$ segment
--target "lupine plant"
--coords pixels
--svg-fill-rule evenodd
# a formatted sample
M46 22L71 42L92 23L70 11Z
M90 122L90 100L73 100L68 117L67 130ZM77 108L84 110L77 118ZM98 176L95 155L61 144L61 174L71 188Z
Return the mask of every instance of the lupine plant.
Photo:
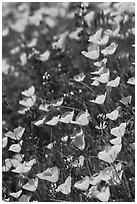
M135 95L134 91L135 81L135 61L134 56L135 48L135 6L133 2L129 3L71 3L67 2L63 3L17 3L3 3L3 121L2 154L3 152L2 173L3 201L12 202L61 202L65 201L78 202L133 202L135 198L135 146L134 131Z

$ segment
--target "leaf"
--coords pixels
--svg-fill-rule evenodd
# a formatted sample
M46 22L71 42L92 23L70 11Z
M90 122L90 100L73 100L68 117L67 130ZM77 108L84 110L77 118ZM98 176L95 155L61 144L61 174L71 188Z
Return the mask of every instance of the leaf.
M58 107L56 106L61 106L64 100L64 98L62 96L61 98L51 101L50 105L51 104L53 106Z
M36 159L35 158L31 160L27 162L26 162L25 166L34 166L32 165L36 164Z
M100 40L98 42L99 45L106 45L108 43L109 39L109 35L103 35L102 39L101 37Z
M23 194L19 199L18 202L29 202L30 198L29 196Z
M45 121L46 120L46 116L41 119L35 122L34 121L34 125L38 126L42 125Z
M24 108L18 111L19 114L24 114L29 110L31 109L29 108Z
M105 187L104 187L100 190L102 191L96 191L94 192L94 196L100 200L100 201L104 202L108 202L108 201L110 197L110 193L109 186Z
M31 25L39 26L41 21L42 21L42 15L38 13L35 14L31 16L28 16L28 23Z
M105 34L105 35L102 36L104 37L101 37L103 29L102 31L102 28L100 28L94 35L90 36L89 40L87 41L98 44L99 45L104 45L108 43L109 39L109 35Z
M96 191L97 191L98 186L92 186L87 193L85 193L86 196L90 198L94 197L94 194L92 194Z
M77 115L76 120L76 124L78 124L82 126L88 125L89 123L90 114L89 114L87 110L85 112L81 112Z
M65 183L62 184L58 186L58 188L56 190L57 192L61 192L66 195L70 194L71 190L71 176L70 176L66 179Z
M54 144L55 143L50 143L46 146L48 149L52 149Z
M21 164L19 160L15 158L10 159L11 162L13 167L15 168Z
M60 115L54 117L49 121L45 123L45 124L53 126L58 125L56 124L60 121L59 120Z
M101 36L103 29L101 27L94 35L90 36L89 40L87 41L98 44L101 37Z
M111 182L111 185L117 185L121 183L123 171L122 169L120 172L119 171L117 176L116 172L113 172L113 174L112 178L113 178Z
M61 141L66 142L68 141L69 136L67 135L63 137L62 136Z
M95 14L95 12L93 11L91 11L85 15L84 18L84 19L89 26L90 26L92 21L93 21Z
M111 144L116 145L120 145L122 140L121 137L117 136L119 137L114 138L116 139L111 139L110 142Z
M115 37L119 36L120 26L121 25L117 25L116 29L114 30L112 30L108 29L104 31L104 34L109 35L111 37Z
M80 38L79 35L83 29L82 27L78 27L76 30L76 31L71 32L69 35L70 38L73 39L78 40L79 42Z
M34 178L36 179L29 179L29 180L26 184L21 187L24 189L32 192L36 191L37 187L38 189L38 178Z
M94 86L98 86L100 83L96 80L92 82L91 85Z
M98 173L94 174L94 175L90 177L89 182L90 184L94 186L98 185L101 181L100 174L96 174Z
M2 148L5 148L7 145L8 141L8 137L3 137L2 140Z
M21 195L22 191L22 190L17 191L19 192L14 193L10 193L10 197L11 196L15 198L17 198Z
M98 67L102 67L106 66L107 60L109 59L105 58L101 61L99 62L94 62L93 64Z
M112 146L107 149L103 151L98 153L98 157L99 159L109 163L113 163L114 162L116 158L118 153L121 151L122 145L120 144L121 145L116 145Z
M38 39L36 38L31 39L27 44L27 47L31 48L36 46L38 41Z
M96 75L100 75L108 72L108 68L107 70L106 67L101 67L98 71L92 72L90 73Z
M135 85L135 77L132 77L128 79L127 83L131 85Z
M114 168L113 166L106 167L105 169L101 171L99 175L100 179L104 181L111 186L114 185L116 185L120 184L122 177L123 170L121 170L122 166L122 164L120 161L119 163L115 165L115 169ZM115 170L116 169L116 172Z
M10 131L5 134L6 137L9 137L14 140L20 140L21 139L23 134L24 134L25 128L24 128L20 126L16 127L18 128L15 128L13 132Z
M50 28L54 28L56 25L56 21L55 23L54 19L49 16L48 18L48 15L45 19L45 21L48 27L49 25ZM48 9L49 9L49 8L48 7Z
M85 140L83 131L82 131L79 133L74 137L73 138L72 143L78 148L82 150L85 148Z
M115 136L118 137L122 137L124 135L126 126L126 123L121 123L118 127L114 128L112 128L110 133Z
M45 103L44 104L40 104L39 109L40 110L47 112L49 111L49 109L50 105Z
M118 87L118 86L120 82L120 77L118 77L113 80L108 82L107 85L107 86L114 87Z
M101 53L105 56L114 54L116 50L118 45L114 42L112 42L109 46L102 50Z
M36 100L36 95L31 96L33 97L28 98L24 98L24 99L19 101L19 104L29 108L33 106L35 104Z
M28 90L22 91L21 94L27 97L30 97L34 95L35 91L35 87L33 86L31 86Z
M32 167L36 162L36 161L37 160L33 159L28 162L25 161L23 164L21 162L14 170L13 168L12 172L22 174L22 173L26 173L30 171Z
M114 4L114 8L120 12L118 13L122 13L121 14L126 12L130 14L133 13L135 13L135 3L133 2L125 2L127 3L121 2L116 3Z
M50 52L49 51L45 51L44 53L39 56L40 60L44 62L48 60L50 56Z
M3 59L2 62L2 71L4 74L8 74L10 67L9 63L7 59Z
M4 165L2 167L2 172L7 172L11 169L12 165L12 164L9 158L8 158L4 160Z
M131 96L124 97L119 101L125 105L127 105L131 103L132 96L130 95Z
M21 148L23 141L21 141L17 144L13 144L9 147L9 151L10 151L18 153L20 152L22 147Z
M79 82L83 81L86 76L84 73L80 73L80 74L74 76L74 80L78 82Z
M84 163L84 159L85 159L83 155L80 155L82 156L78 156L80 157L72 163L72 166L75 167L83 167Z
M20 162L22 161L22 158L19 158L22 156L17 156L21 154L16 154L12 159L10 159L11 162L13 167L15 168L21 164Z
M90 51L86 52L87 51L81 51L81 54L85 56L86 58L93 59L94 60L99 58L99 53L100 49L99 51L99 45L98 48L95 50Z
M74 110L71 112L66 112L63 114L62 115L60 119L59 120L60 122L68 124L69 123L71 123L74 115Z
M100 82L101 83L107 83L109 81L109 77L110 73L108 68L106 73L103 73L99 76L101 77L94 77L90 79L92 79Z
M98 104L103 104L105 101L106 97L106 93L103 95L98 95L95 100L89 100L92 102Z
M10 197L6 198L3 198L2 201L6 202L10 202Z
M80 190L85 191L88 189L89 185L89 177L87 176L85 177L81 180L75 183L74 186L76 188Z
M117 108L116 110L115 110L110 113L106 114L106 117L111 120L116 120L118 118L119 114L119 112Z
M57 182L59 178L59 171L58 167L54 166L56 167L46 169L44 172L37 174L37 177L43 180L46 180L52 182Z
M104 181L110 185L115 185L119 184L122 176L121 173L121 171L122 165L120 161L117 165L116 163L115 166L116 171L115 171L113 166L106 167L105 169L101 171L99 175L100 179ZM119 174L119 178L118 177ZM120 178L120 180L118 179Z
M9 33L9 27L4 27L6 28L2 29L2 36L4 37L8 35ZM132 44L132 46L133 46L133 45Z
M25 162L22 164L21 162L15 169L11 170L11 171L15 173L19 173L19 174L23 173L23 172L25 168ZM29 167L28 172L30 169Z
M22 53L20 56L21 65L24 66L27 62L27 54L26 53Z
M13 159L15 159L19 161L20 162L23 160L24 156L25 155L18 153L20 154L15 154L13 157Z
M65 32L60 35L60 36L58 41L53 43L52 45L53 49L62 49L63 51L64 47L65 40L68 34L68 31Z

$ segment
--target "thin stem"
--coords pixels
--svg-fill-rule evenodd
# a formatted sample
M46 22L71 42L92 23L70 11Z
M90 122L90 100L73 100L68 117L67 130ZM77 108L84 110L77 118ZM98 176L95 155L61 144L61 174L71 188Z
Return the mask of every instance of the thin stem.
M128 163L120 160L116 160L114 161L121 162L124 164L128 165Z
M91 87L90 87L86 84L82 82L78 82L83 85L93 92L95 93Z
M71 81L80 83L81 84L88 88L89 90L95 93L91 87L90 87L86 84L80 81L76 81L72 79L71 80Z
M111 164L114 169L117 176L120 182L121 182L121 180L117 171L114 163Z
M75 96L74 95L73 96L71 95L71 97L75 98L79 103L82 104L83 107L86 109L87 109L87 105L89 105L84 99L80 98L81 97ZM58 92L62 94L64 94L64 93ZM86 105L87 104L87 105Z
M129 197L133 197L131 195L129 186L126 178L125 173L123 173L123 176L125 181L126 187L127 185L128 193Z
M115 171L120 182L121 182L121 180L115 167L114 163L110 164L112 165ZM125 190L125 184L124 186L122 181L122 185L126 195L129 196Z
M59 107L69 109L79 111L81 111L79 112L84 111L79 109L66 106L61 106L63 105L59 106Z
M5 100L10 109L13 111L13 108L12 107L7 100L6 96L5 99Z
M92 175L90 171L90 169L89 164L87 159L86 158L86 163L89 175L91 178Z

